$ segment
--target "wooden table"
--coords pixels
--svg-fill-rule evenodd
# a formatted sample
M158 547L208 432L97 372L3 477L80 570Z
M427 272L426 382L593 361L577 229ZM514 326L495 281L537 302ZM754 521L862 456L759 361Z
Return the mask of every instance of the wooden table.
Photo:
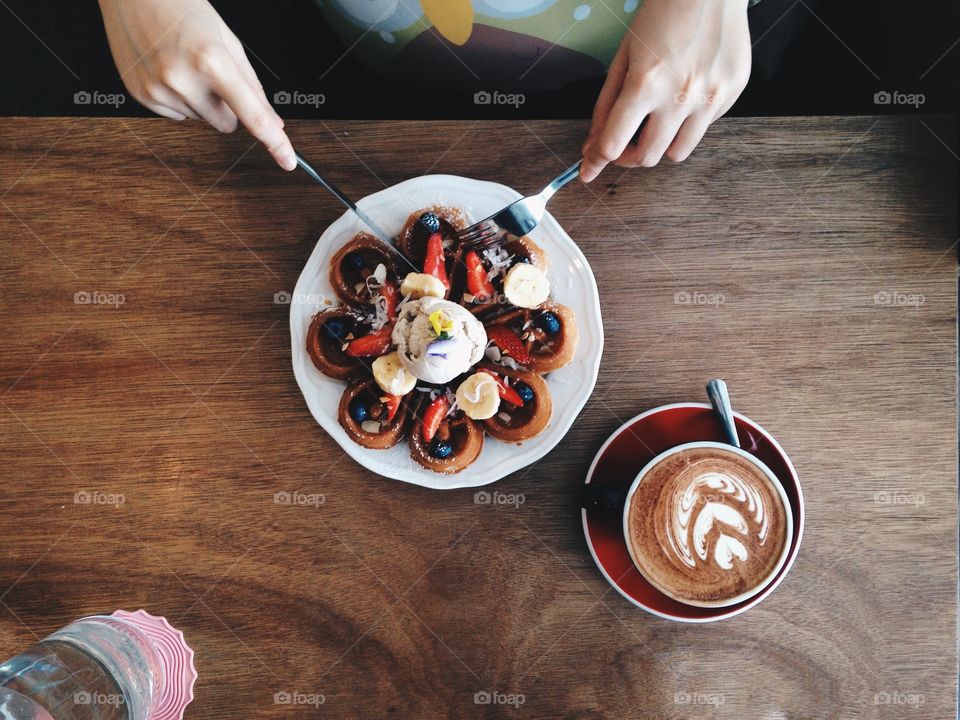
M519 508L474 505L473 491L433 492L375 477L351 461L311 419L291 373L287 308L273 294L291 289L318 235L342 210L301 174L284 175L246 135L216 136L203 127L157 120L0 120L3 351L0 360L0 457L3 463L0 566L0 655L9 656L75 618L121 607L166 615L195 647L200 678L187 718L296 717L510 717L955 718L957 669L956 302L957 172L952 123L941 118L724 120L688 163L641 171L609 170L591 188L572 186L555 198L554 214L583 248L598 278L607 333L600 382L566 441L545 459L497 486L526 498ZM706 627L673 624L643 613L612 591L591 562L580 528L577 498L589 462L602 440L626 418L659 404L701 398L706 379L726 377L736 406L772 431L792 456L805 489L809 521L798 561L782 587L747 615ZM289 124L296 145L354 197L424 172L461 173L529 190L574 158L586 126L578 122L470 123L337 122ZM285 491L323 494L325 503L311 508L277 505L273 495ZM479 690L515 695L518 707L474 704ZM275 703L284 691L318 705Z

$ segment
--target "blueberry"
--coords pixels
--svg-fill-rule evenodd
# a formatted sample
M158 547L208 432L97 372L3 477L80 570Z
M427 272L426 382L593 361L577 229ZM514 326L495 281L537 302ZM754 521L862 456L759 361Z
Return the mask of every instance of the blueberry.
M522 382L517 382L514 386L514 388L525 405L531 402L534 398L534 393L530 386Z
M560 321L554 313L548 311L543 313L536 319L535 324L541 329L551 335L557 334L560 330Z
M440 218L434 213L428 212L422 214L419 219L419 221L427 231L431 233L438 232L440 229Z
M524 255L517 255L515 259L518 264L531 264L530 258Z
M350 403L349 408L349 412L351 417L355 422L360 423L367 419L368 413L368 405L362 400L364 399L358 397L353 399Z
M435 439L430 446L429 451L431 455L439 459L444 459L450 456L453 452L452 446L449 442L445 442Z
M342 320L335 318L326 322L324 326L328 335L334 339L339 340L347 334L346 327Z
M363 256L358 252L352 252L347 254L344 260L345 266L349 269L356 271L362 270L365 264Z

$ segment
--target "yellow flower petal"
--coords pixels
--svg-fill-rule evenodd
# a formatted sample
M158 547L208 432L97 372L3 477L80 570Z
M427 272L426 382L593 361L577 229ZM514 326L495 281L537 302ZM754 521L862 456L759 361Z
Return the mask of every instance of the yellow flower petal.
M453 328L453 321L445 315L442 310L436 310L429 315L428 318L435 332L438 336L442 333L451 331Z

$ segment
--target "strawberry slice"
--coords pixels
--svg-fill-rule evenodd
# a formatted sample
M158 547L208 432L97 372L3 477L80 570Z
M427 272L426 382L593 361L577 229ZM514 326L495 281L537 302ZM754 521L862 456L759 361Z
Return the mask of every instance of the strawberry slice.
M499 347L501 351L511 355L519 364L529 364L530 358L526 348L518 336L510 328L505 325L494 325L487 328L487 338Z
M431 443L441 423L449 410L449 404L446 395L440 395L431 402L424 414L422 420L422 436L425 442Z
M489 300L493 297L495 290L487 276L487 272L481 262L479 255L475 251L471 250L466 253L464 260L466 267L466 277L468 292L474 296L478 302L485 302Z
M435 277L442 281L445 287L449 289L450 285L445 266L445 259L442 240L442 234L439 232L434 232L429 237L426 248L426 254L424 264L424 273Z
M386 314L391 321L396 320L397 311L397 307L399 299L399 292L396 284L387 281L380 290L380 294L384 297L385 303Z
M525 404L522 399L515 389L507 385L506 380L495 373L491 370L482 367L479 371L491 376L497 383L500 398L505 401L517 407L521 407Z
M389 394L381 397L380 399L386 406L387 409L386 422L392 422L398 411L402 400L402 396Z
M382 328L365 336L357 338L349 342L345 351L347 355L354 357L376 357L384 354L390 349L391 341L392 325L387 325Z

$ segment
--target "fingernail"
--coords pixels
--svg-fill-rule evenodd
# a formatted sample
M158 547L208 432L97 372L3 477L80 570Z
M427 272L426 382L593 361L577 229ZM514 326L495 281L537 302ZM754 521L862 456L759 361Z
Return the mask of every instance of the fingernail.
M297 167L297 161L293 150L289 149L282 152L279 159L281 165L285 170L290 171Z

